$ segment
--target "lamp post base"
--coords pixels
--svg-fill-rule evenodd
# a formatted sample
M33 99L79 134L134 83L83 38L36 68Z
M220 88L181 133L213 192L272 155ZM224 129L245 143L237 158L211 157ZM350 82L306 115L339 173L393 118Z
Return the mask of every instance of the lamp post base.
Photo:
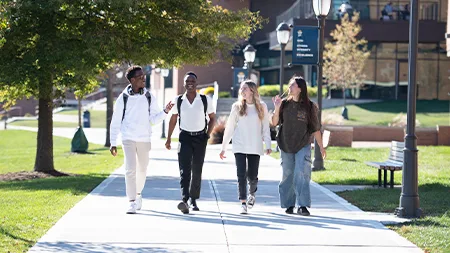
M414 213L407 213L407 208L401 207L397 207L399 208L396 208L394 213L397 217L402 218L419 218L423 217L423 212L421 208L416 208L414 211Z
M161 138L166 138L165 131L165 124L163 123L165 123L163 120L162 127L162 131Z
M341 114L344 119L346 120L350 119L348 117L348 110L344 105L343 111L342 109L342 114Z

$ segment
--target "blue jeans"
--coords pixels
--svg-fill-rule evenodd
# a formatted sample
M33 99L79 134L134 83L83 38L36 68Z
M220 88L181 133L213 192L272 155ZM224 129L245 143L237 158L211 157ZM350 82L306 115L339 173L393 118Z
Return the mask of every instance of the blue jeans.
M280 204L282 208L287 208L293 206L301 206L310 207L311 205L310 183L311 175L311 149L310 145L307 145L296 153L287 153L281 150L281 164L283 172L282 179L279 185Z

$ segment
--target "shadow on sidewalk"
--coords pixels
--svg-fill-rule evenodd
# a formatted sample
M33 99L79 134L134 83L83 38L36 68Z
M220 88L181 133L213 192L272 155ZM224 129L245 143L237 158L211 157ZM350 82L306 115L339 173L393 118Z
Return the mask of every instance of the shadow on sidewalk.
M143 210L139 215L158 217L166 219L179 220L194 222L217 224L223 223L226 226L232 226L255 227L270 230L287 230L289 226L307 226L311 227L335 230L341 230L341 226L352 227L357 227L374 228L370 220L363 222L361 220L330 217L326 216L313 215L308 217L304 217L299 215L290 215L281 213L285 211L280 210L280 213L268 212L261 212L255 211L246 215L224 212L209 211L205 212L192 212L188 215L178 214L167 212L163 212L151 210Z
M37 245L41 249L45 249L45 252L60 252L83 253L88 253L121 252L134 253L141 252L164 253L181 253L196 252L191 250L177 250L172 246L178 246L179 248L183 248L183 246L189 246L189 244L159 243L135 243L125 242L121 243L115 242L104 242L100 243L82 242L41 242ZM160 247L165 245L169 245L173 247ZM192 247L198 245L198 243L194 244L196 245L191 245ZM210 246L216 246L211 244ZM156 246L151 246L153 244Z

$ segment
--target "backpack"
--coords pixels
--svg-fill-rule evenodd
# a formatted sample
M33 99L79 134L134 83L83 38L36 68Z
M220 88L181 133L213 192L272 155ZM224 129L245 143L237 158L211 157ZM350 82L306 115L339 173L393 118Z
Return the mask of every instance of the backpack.
M122 122L125 116L125 114L127 102L129 95L125 93L123 93L123 97L124 107L123 109ZM147 89L147 92L145 94L146 97L148 102L148 110L150 114L151 99L151 95L149 91Z
M204 107L205 121L205 126L204 130L208 129L207 128L207 118L206 120L207 112L207 100L206 95L202 95L200 94L201 99ZM181 127L180 123L181 117L181 104L183 100L182 97L182 95L179 95L177 101L178 119L179 127Z

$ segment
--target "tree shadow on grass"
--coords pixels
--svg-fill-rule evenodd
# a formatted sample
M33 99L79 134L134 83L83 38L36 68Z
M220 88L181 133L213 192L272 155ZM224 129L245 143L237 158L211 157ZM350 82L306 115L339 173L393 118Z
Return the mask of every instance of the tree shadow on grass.
M36 241L29 240L16 235L12 234L4 228L1 225L0 227L0 234L13 239L22 241L26 243L30 246L34 244L35 242Z
M30 191L53 190L70 190L72 194L77 195L85 194L90 192L108 176L108 174L88 174L86 175L76 175L53 177L41 178L32 180L18 181L6 181L0 182L0 190L23 190Z
M399 206L399 200L401 192L401 189L379 188L371 188L362 190L341 192L337 194L365 211L386 212L393 213L395 209ZM430 183L428 184L424 184L419 186L418 190L420 203L420 207L423 211L424 217L435 217L450 216L449 210L450 202L450 186L440 183ZM430 221L422 220L425 225ZM417 221L422 219L419 219L413 222L418 225Z
M359 161L355 159L343 158L339 160L345 161L352 162L357 162Z
M390 102L375 103L359 104L354 106L367 110L375 112L394 113L407 113L407 105L406 101L388 101ZM417 103L417 110L416 108L417 113L440 113L449 112L449 101L427 100L418 100Z

